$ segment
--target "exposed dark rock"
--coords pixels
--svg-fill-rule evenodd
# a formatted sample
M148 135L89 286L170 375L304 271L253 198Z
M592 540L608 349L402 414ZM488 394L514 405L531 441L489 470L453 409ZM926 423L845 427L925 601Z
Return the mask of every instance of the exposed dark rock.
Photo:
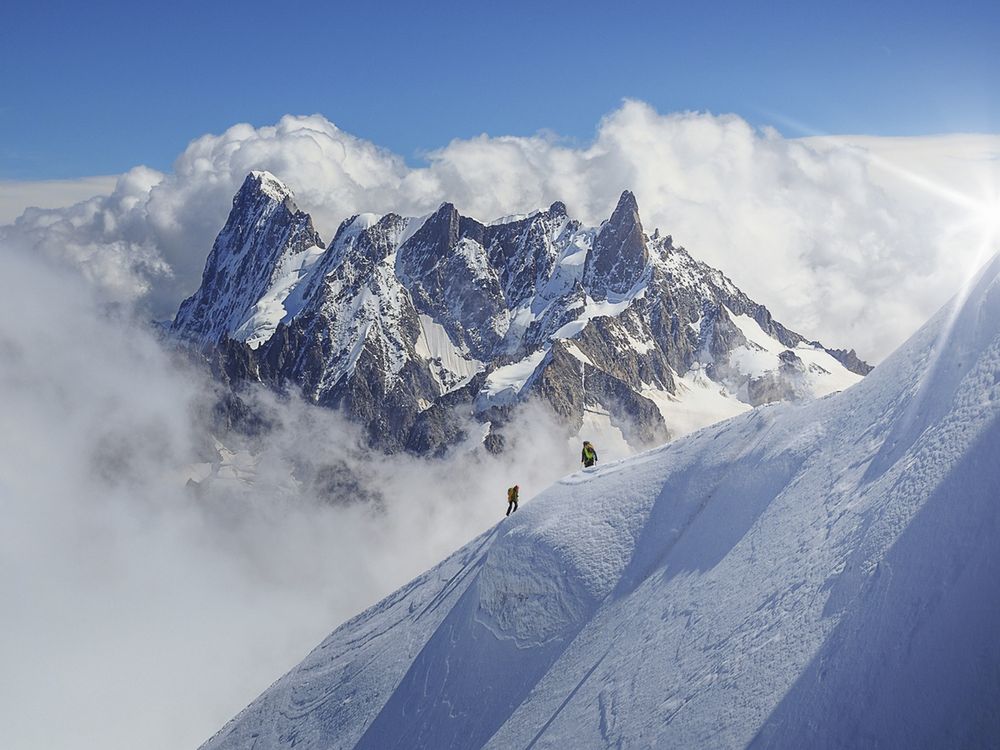
M874 368L870 365L859 358L854 349L847 350L843 349L827 349L826 351L845 366L850 371L863 376L869 374ZM817 346L822 346L817 342L811 342Z
M616 208L611 217L602 227L595 238L592 250L587 257L584 272L584 285L595 299L607 299L609 294L625 294L639 281L649 259L646 240L639 217L638 208L634 195L629 191L624 191L621 196Z
M503 431L521 402L540 398L574 434L590 411L603 416L637 447L668 439L666 423L656 404L642 394L649 389L671 397L679 393L678 377L694 371L714 381L721 391L752 404L810 396L813 380L830 374L815 363L806 368L796 352L800 347L822 349L774 320L768 310L749 298L720 272L694 259L668 235L644 234L634 194L625 190L609 220L597 231L570 219L560 201L529 216L485 224L464 216L448 202L420 224L395 214L354 216L343 222L325 251L308 216L297 210L286 187L267 173L253 173L237 194L232 212L208 259L201 288L182 304L172 331L201 346L219 379L232 386L257 381L277 390L293 388L315 403L339 409L363 426L369 444L384 450L440 455L490 422L486 449L499 452L507 444ZM743 334L749 324L786 348L767 372L748 372L735 352L761 349ZM258 430L236 402L223 404L218 418L237 429ZM871 370L851 351L827 352L850 371L860 374ZM491 380L505 366L509 373Z
M502 434L491 431L484 439L483 444L485 449L492 454L499 454L503 452L505 447L505 440Z

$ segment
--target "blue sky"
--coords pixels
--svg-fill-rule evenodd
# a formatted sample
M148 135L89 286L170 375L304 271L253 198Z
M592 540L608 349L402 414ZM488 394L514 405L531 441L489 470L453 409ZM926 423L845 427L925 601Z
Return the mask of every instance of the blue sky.
M645 100L662 112L690 109L737 113L756 125L772 124L788 135L798 134L796 123L816 132L893 135L1000 131L997 79L1000 68L1000 3L887 2L847 4L757 3L476 3L198 3L182 1L150 7L134 2L16 4L6 9L0 36L0 180L28 180L119 173L140 162L165 170L190 139L241 122L271 124L284 114L322 113L337 125L419 163L421 153L479 133L527 135L545 129L584 143L592 137L599 119L629 97Z

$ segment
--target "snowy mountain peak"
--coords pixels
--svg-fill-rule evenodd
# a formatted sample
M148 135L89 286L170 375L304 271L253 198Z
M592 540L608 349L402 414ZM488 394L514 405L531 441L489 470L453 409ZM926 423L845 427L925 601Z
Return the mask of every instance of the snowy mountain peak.
M213 346L227 339L242 341L255 348L265 341L288 312L283 303L322 253L325 246L313 226L311 217L297 209L286 186L269 172L250 172L234 199L232 210L208 257L199 290L183 302L172 325L172 330L180 336L202 346Z
M284 201L285 199L294 197L292 192L283 182L270 172L262 170L256 170L249 173L243 185L244 188L251 186L276 201Z
M356 214L343 222L326 251L307 214L300 212L265 172L249 175L207 260L201 288L182 304L172 328L177 334L213 350L226 376L259 380L282 389L292 382L314 402L344 409L367 427L372 442L387 450L442 451L465 435L473 420L491 433L487 446L503 445L503 431L518 404L533 398L546 402L573 433L603 434L622 448L654 444L765 402L818 396L857 382L865 364L829 351L782 326L724 276L673 245L669 236L645 236L635 195L625 190L610 218L598 230L571 219L561 201L544 210L485 223L463 215L448 201L427 217L409 220L396 214Z
M354 215L344 220L340 225L331 243L331 247L346 241L350 238L358 235L374 226L382 218L378 215L370 213L363 213Z
M595 237L592 250L587 257L584 272L584 284L595 299L607 299L609 295L620 295L629 291L639 280L649 259L649 254L639 215L637 202L633 194L626 190L622 194L614 212Z

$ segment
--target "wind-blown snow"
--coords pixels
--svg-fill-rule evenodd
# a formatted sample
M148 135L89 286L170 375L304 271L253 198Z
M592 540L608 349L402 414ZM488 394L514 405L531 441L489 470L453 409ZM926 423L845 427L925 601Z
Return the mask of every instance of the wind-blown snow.
M861 383L839 394L812 402L761 407L650 452L569 475L440 565L341 628L208 743L205 748L572 747L989 747L1000 743L1000 661L997 534L1000 530L1000 262L996 258L957 305L945 309Z

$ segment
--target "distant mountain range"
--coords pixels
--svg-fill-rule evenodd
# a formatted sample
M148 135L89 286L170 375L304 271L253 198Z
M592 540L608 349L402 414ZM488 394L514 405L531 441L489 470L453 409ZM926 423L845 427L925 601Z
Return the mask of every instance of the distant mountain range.
M425 217L361 214L344 221L327 247L284 183L268 172L252 172L236 194L230 216L209 253L200 288L181 305L170 330L209 356L217 372L229 382L259 381L275 388L296 388L316 404L338 408L365 427L371 444L384 450L436 455L480 430L485 447L499 452L513 408L533 397L545 403L564 421L569 435L612 435L635 448L651 446L761 404L824 395L855 383L872 369L851 351L828 349L783 326L720 272L693 258L668 235L644 232L634 194L624 191L611 217L596 228L569 218L565 205L557 201L545 210L486 223L461 215L450 202Z

